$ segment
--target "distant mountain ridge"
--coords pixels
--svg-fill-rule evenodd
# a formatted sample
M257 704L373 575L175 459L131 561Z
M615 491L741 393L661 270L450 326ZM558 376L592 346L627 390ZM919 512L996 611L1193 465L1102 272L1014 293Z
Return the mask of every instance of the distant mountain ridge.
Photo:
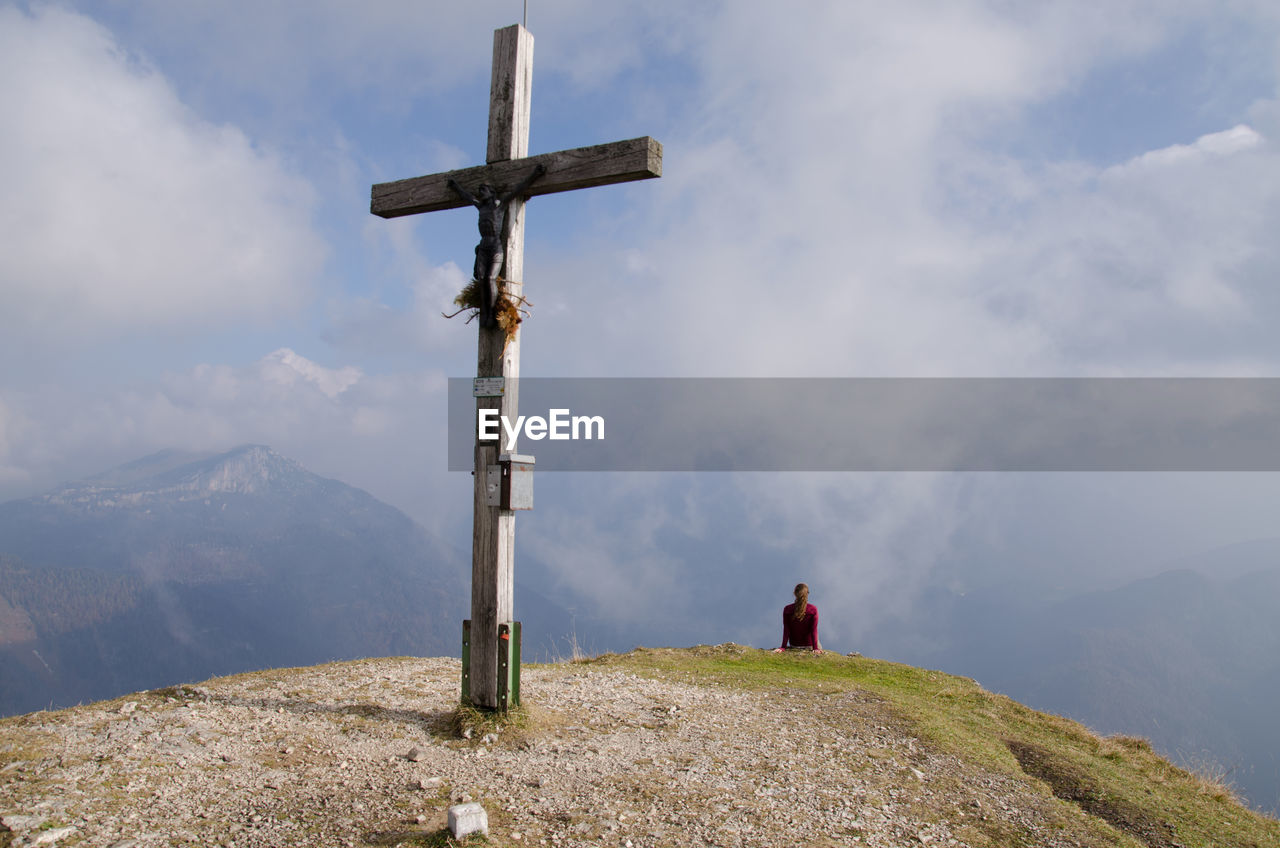
M221 454L163 451L75 483L63 486L51 493L35 498L48 503L94 502L95 497L112 491L137 497L198 497L213 493L251 493L263 491L274 482L292 478L317 483L325 479L311 474L297 463L278 454L266 446L246 444Z
M460 553L431 538L405 514L360 490L314 474L263 445L246 445L218 454L159 453L32 498L0 504L0 713L9 714L254 668L290 666L366 656L456 654L460 618L465 617L467 564Z
M183 466L197 463L217 457L225 452L194 452L169 449L155 453L88 477L77 483L68 484L72 486L95 486L107 488L125 487ZM66 484L58 488L67 488ZM234 448L233 453L241 448Z
M217 454L201 454L167 451L155 454L77 482L65 484L48 493L0 505L0 521L6 509L21 506L62 508L66 515L104 514L114 510L128 510L153 504L166 507L221 495L310 494L340 494L349 502L373 498L362 491L311 473L294 461L282 456L266 446L248 444ZM10 532L21 532L18 527L9 527ZM386 510L397 511L383 503Z

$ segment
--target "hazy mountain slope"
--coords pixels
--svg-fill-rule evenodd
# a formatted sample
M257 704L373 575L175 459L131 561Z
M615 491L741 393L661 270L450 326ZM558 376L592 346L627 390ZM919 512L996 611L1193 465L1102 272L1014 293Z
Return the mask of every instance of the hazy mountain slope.
M1280 568L1220 579L1187 570L1171 571L1108 591L1091 593L1048 605L1029 604L1015 597L938 595L930 600L927 632L880 633L875 649L904 660L974 676L987 686L1034 706L1076 719L1102 732L1141 735L1177 762L1218 765L1255 806L1269 810L1280 809L1280 726L1274 718L1280 690Z
M1056 639L1055 651L1041 650L1044 665L1028 668L1017 694L1082 720L1106 733L1123 728L1150 738L1176 759L1216 761L1252 801L1265 809L1280 809L1280 729L1275 718L1280 696L1280 574L1279 570L1218 581L1190 572L1171 572L1106 593L1078 598L1055 607L1047 623Z
M44 495L0 506L0 621L0 706L6 714L247 669L296 665L363 656L452 654L457 652L459 621L465 614L468 563L431 539L404 514L357 489L317 476L265 447L247 446L214 456L157 455Z

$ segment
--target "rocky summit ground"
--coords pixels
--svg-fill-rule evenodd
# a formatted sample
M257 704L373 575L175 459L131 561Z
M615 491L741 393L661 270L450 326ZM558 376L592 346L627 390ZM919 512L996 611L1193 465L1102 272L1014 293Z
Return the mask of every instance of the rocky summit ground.
M739 688L686 675L650 676L605 663L526 666L523 680L524 712L517 725L486 724L459 733L459 661L447 659L392 658L260 672L134 695L62 711L36 713L0 721L0 846L340 846L449 845L445 811L454 802L479 801L490 818L488 844L574 846L907 846L1145 844L1108 830L1118 841L1061 826L1060 801L1036 779L980 768L922 741L872 693L856 688L791 688L784 677L768 690Z

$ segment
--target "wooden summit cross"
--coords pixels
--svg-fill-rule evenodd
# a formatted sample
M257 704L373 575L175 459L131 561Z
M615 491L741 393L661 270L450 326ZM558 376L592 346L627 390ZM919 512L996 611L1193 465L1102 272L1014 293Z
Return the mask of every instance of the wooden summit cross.
M448 186L451 179L473 194L481 184L492 185L499 195L518 186L540 164L546 169L523 194L532 196L661 176L662 146L648 137L528 157L533 38L521 25L495 30L486 165L372 186L371 213L388 218L472 205ZM486 490L489 468L499 466L498 444L477 439L475 451L472 594L470 627L469 680L464 669L464 696L479 708L506 709L507 678L500 682L499 671L511 655L508 648L513 622L514 511L490 505ZM477 410L498 408L500 416L515 422L519 398L514 381L519 375L519 330L509 340L501 327L479 327L477 377L504 378L505 392L499 397L477 397ZM518 303L523 287L524 197L513 197L506 208L504 292ZM503 671L518 680L518 654L515 668Z

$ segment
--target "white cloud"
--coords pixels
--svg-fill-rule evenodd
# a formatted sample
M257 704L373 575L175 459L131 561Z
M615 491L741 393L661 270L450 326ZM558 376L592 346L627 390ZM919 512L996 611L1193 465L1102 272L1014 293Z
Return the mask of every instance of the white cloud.
M525 269L536 310L524 343L553 358L552 373L603 375L904 375L1039 376L1086 373L1163 374L1275 373L1280 348L1241 331L1274 319L1280 162L1263 134L1242 125L1157 151L1113 168L1055 159L1035 148L1020 159L1007 152L1032 112L1105 68L1124 67L1224 10L1193 2L1163 16L1152 3L1133 2L1091 10L981 4L837 4L807 7L724 6L716 22L692 36L694 76L678 94L686 107L669 138L663 180L626 189L647 220L639 234L614 220L601 227L598 249L585 237L551 267ZM904 611L975 515L997 527L1013 510L974 501L974 488L996 491L1007 482L924 476L796 477L742 483L740 516L732 529L762 545L780 539L779 560L806 570L848 620L830 625L847 638L885 615ZM624 515L604 495L582 509L602 518L581 518L521 535L564 581L620 616L652 580L657 600L701 564L670 561L653 545L670 514ZM1146 565L1139 557L1115 566L1129 573ZM1125 516L1102 532L1125 537ZM674 511L672 487L653 494Z
M1125 164L1112 169L1109 173L1118 174L1131 169L1185 165L1214 156L1227 156L1257 147L1263 143L1263 137L1250 126L1240 124L1228 130L1204 135L1189 145L1177 144L1144 153Z
M461 351L470 349L475 324L465 325L465 315L453 321L444 320L441 315L455 313L458 308L453 302L470 278L451 260L437 266L431 263L414 237L417 232L412 219L378 220L366 221L362 231L365 245L379 262L372 276L398 282L400 286L373 295L339 300L330 305L330 327L325 330L325 339L343 348L383 354L392 351ZM407 292L406 305L393 307L385 300L404 300Z
M0 111L15 117L0 136L0 172L6 185L0 203L0 321L9 333L99 338L138 328L169 328L261 319L296 309L305 300L326 249L309 227L313 190L303 181L290 175L279 159L259 149L235 127L209 124L184 106L159 72L122 50L105 29L85 17L50 7L32 13L0 7Z
M993 231L974 233L988 255L973 277L987 281L985 295L991 304L1042 330L1053 342L1061 367L1084 373L1097 368L1125 373L1216 373L1224 364L1245 365L1249 373L1274 372L1280 351L1261 326L1274 320L1273 280L1280 263L1274 237L1274 210L1280 202L1280 155L1257 131L1242 125L1183 144L1162 147L1108 168L1081 165L1042 173L1010 213L982 223L1007 225L1007 238Z
M292 386L300 380L311 383L331 401L360 381L363 375L360 369L352 366L335 369L325 368L287 348L282 348L264 357L257 365L263 379L284 386Z
M163 0L136 0L117 10L131 25L185 66L216 99L227 95L265 99L277 110L303 111L303 101L316 91L371 98L390 113L401 110L424 96L481 76L487 85L493 29L520 22L519 4L503 2L440 3L400 0L358 5L338 0L315 0L304 5L259 3L242 0L190 0L179 5ZM576 88L598 90L646 60L645 53L654 43L689 38L682 29L694 14L676 7L626 3L603 4L589 0L560 0L553 4L533 4L529 25L535 36L540 70L565 76Z
M743 520L750 536L776 540L779 563L792 583L805 581L824 598L829 610L840 614L827 617L823 632L844 644L857 644L857 639L892 616L907 614L944 553L948 551L957 528L972 510L973 487L965 475L917 474L838 474L803 477L796 475L751 475L743 477L738 488Z
M568 475L546 474L538 478L539 507L519 519L518 544L525 581L537 578L540 591L564 601L584 604L577 610L647 639L737 641L764 646L777 637L777 616L795 582L809 582L823 616L822 637L826 646L849 651L874 627L909 611L981 495L964 475L927 474L731 475L679 474L647 475L605 474Z
M529 280L537 315L559 343L542 348L556 368L657 369L662 373L841 374L984 373L1054 369L1093 334L1088 303L1069 302L1064 313L1080 323L992 307L1010 284L978 276L1016 255L996 232L975 232L966 219L974 200L949 198L948 171L993 167L983 147L992 132L1016 123L1021 110L1069 89L1095 71L1159 48L1194 22L1223 14L1214 4L1193 2L1168 10L1149 0L1126 0L1098 10L983 3L815 4L801 11L762 3L726 3L691 12L627 3L602 5L573 0L534 10L539 93L550 79L587 92L624 79L617 114L595 116L619 124L637 112L670 121L667 174L660 183L624 189L653 218L623 245L612 231L596 256L575 242L573 255L543 266L546 280ZM392 2L371 10L326 1L306 7L307 40L283 37L301 25L297 9L202 3L134 6L132 25L183 54L185 72L232 91L298 105L316 91L367 93L385 113L421 107L421 94L485 80L491 29L506 22L483 4L436 6ZM430 330L426 316L453 291L451 266L417 261L411 228L396 233L394 274L416 289L407 310L384 292L341 304L330 338L366 350L442 348L455 344L457 333ZM1225 314L1241 308L1211 269L1188 272L1168 295ZM430 135L423 140L432 160L457 164L469 158ZM651 359L631 356L659 326L671 340ZM1022 189L1042 198L1058 189L1024 173ZM547 106L535 92L535 136ZM581 357L582 350L618 351L617 355ZM635 280L623 290L613 277Z
M524 519L519 534L521 557L540 559L553 583L539 590L556 596L557 583L569 590L560 597L587 602L590 614L635 626L687 611L693 614L687 592L681 590L682 574L690 564L658 544L660 534L671 527L675 518L671 495L679 487L662 478L621 480L620 475L609 475L603 487L600 480L584 480L583 496L548 500L541 513ZM579 513L578 506L584 502L592 504L589 515ZM553 483L544 477L543 490Z
M626 263L640 285L599 284L622 276L616 256L575 256L547 276L584 282L564 299L563 327L573 329L575 347L620 352L586 367L707 375L1046 375L1127 366L1212 368L1243 355L1228 327L1255 320L1268 305L1264 269L1277 267L1270 212L1277 198L1276 159L1261 135L1243 125L1109 169L1052 160L1041 152L1013 160L1005 148L1030 113L1101 69L1136 61L1216 10L1192 3L1171 16L1151 15L1152 5L1135 1L1098 14L965 3L937 11L936 4L840 5L800 14L789 8L727 9L696 58L699 75L679 137L668 139L668 165L661 184L633 191L658 223L647 237L649 266ZM658 332L664 337L657 356L638 360L621 352L649 348ZM1190 334L1202 341L1193 354L1182 345ZM1212 334L1223 344L1204 361Z

